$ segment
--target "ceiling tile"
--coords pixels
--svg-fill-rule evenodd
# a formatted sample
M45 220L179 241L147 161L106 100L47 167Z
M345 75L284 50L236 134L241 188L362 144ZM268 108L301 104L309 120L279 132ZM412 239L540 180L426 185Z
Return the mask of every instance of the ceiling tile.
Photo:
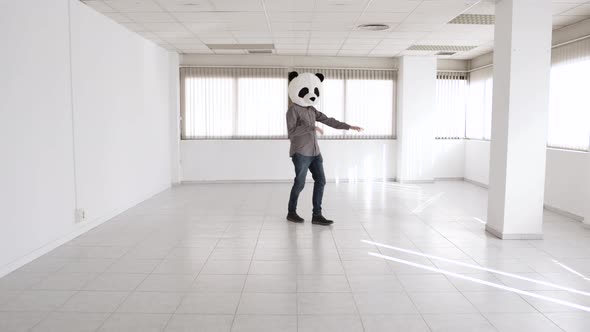
M369 0L316 0L315 9L318 12L356 12L360 13L366 6Z
M212 0L211 2L216 11L227 11L229 12L234 11L257 11L262 12L264 11L263 7L262 0Z
M284 55L303 55L307 54L307 50L303 49L277 49L276 52L277 54Z
M559 14L562 15L566 15L579 16L577 15L586 16L590 16L590 4L583 4L581 5L573 8L562 13Z
M267 11L272 12L296 12L301 11L314 12L314 4L315 0L299 0L295 1L291 0L265 0L265 4Z
M408 15L408 13L389 13L385 12L381 13L371 12L366 12L358 19L357 23L361 24L362 23L398 23L403 22Z
M369 54L370 50L345 50L343 49L338 52L338 56L365 56Z
M160 12L164 10L155 2L151 0L105 0L105 3L112 8L121 12Z
M559 15L553 17L553 25L563 25L565 26L573 24L586 19L589 17L585 16L571 16Z
M133 23L135 22L126 15L121 13L107 13L106 16L110 18L116 22L121 23Z
M309 49L307 53L309 54L307 55L326 56L335 56L338 54L338 50L329 50Z
M169 14L164 12L146 12L138 13L131 12L125 14L134 21L138 23L169 23L176 22L176 19Z
M391 12L408 13L414 10L420 5L421 1L415 1L393 0L373 0L370 4L367 9L368 12Z
M156 35L163 39L186 39L195 38L194 34L189 32L189 31L184 30L182 31L165 31L155 32Z
M102 1L83 1L85 4L89 6L95 10L99 12L106 13L110 13L118 11L116 10L106 4L101 0Z
M142 24L148 31L157 32L173 32L186 31L185 27L182 25L178 23L142 23Z
M210 11L215 10L210 1L204 0L157 0L160 5L165 9L170 12L187 12Z
M131 31L140 32L148 31L142 24L134 23L120 23L124 26Z

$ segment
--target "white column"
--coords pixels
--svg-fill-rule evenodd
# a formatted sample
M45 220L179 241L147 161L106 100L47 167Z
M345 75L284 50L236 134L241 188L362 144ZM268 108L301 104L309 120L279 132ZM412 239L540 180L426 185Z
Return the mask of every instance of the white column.
M586 205L586 212L584 218L584 225L586 228L590 228L590 153L587 153L586 156L587 163L586 172L586 193L585 197L586 201L585 207Z
M433 56L405 56L400 59L398 77L397 114L397 180L402 183L415 182L430 182L434 181L433 168L433 150L435 133L433 125L435 112L436 78L437 59Z
M534 239L542 237L542 223L546 154L552 21L551 12L551 0L503 0L496 3L496 20L495 24L493 102L490 172L487 231L503 239Z

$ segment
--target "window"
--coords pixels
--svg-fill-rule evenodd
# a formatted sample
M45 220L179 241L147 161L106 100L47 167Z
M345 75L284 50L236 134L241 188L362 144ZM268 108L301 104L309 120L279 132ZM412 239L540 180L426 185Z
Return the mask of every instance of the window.
M556 48L552 51L552 65L551 69L549 114L548 125L548 146L558 148L577 150L588 150L590 137L590 38Z
M252 138L261 137L271 138L276 137L284 137L286 132L285 113L288 98L287 89L287 70L282 68L181 68L181 77L182 139Z
M325 133L324 138L356 138L373 139L380 138L384 139L395 138L395 94L396 72L392 70L342 69L329 69L295 68L299 72L322 73L325 77L322 87L324 91L317 109L328 116L365 129L362 133L351 132L333 129L318 122L318 126L323 128Z
M492 78L493 72L492 66L471 72L469 77L469 81L466 116L466 137L472 139L479 139L490 140L491 136L492 108L493 80Z
M454 139L465 138L465 121L466 103L467 81L467 73L455 72L437 72L436 93L436 121L435 126L436 134L436 138L443 139Z
M286 138L285 114L288 106L288 73L286 68L181 68L181 93L182 139L205 139ZM325 128L324 138L394 138L395 94L395 71L389 70L319 69L303 68L295 68L300 72L322 72L326 78L322 85L322 94L317 108L328 116L365 128L363 133L352 133L325 127L321 122L317 125Z

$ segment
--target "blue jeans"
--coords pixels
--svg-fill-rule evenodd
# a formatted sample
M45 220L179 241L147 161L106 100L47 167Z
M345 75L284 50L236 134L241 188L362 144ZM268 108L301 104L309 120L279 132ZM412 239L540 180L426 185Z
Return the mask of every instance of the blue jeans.
M322 209L322 201L324 189L326 182L323 166L323 159L321 155L315 156L305 156L296 153L291 157L295 168L295 177L293 186L291 190L288 208L289 213L296 212L297 204L299 195L304 188L308 169L312 174L314 181L313 196L312 200L313 206L313 215L321 215Z

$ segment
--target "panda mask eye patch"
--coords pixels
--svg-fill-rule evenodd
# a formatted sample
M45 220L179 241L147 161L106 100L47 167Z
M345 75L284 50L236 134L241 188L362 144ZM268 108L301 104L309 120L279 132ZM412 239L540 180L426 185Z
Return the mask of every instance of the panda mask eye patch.
M300 98L304 98L309 92L309 90L306 86L305 88L303 88L299 91L298 95ZM316 89L317 91L317 88Z

